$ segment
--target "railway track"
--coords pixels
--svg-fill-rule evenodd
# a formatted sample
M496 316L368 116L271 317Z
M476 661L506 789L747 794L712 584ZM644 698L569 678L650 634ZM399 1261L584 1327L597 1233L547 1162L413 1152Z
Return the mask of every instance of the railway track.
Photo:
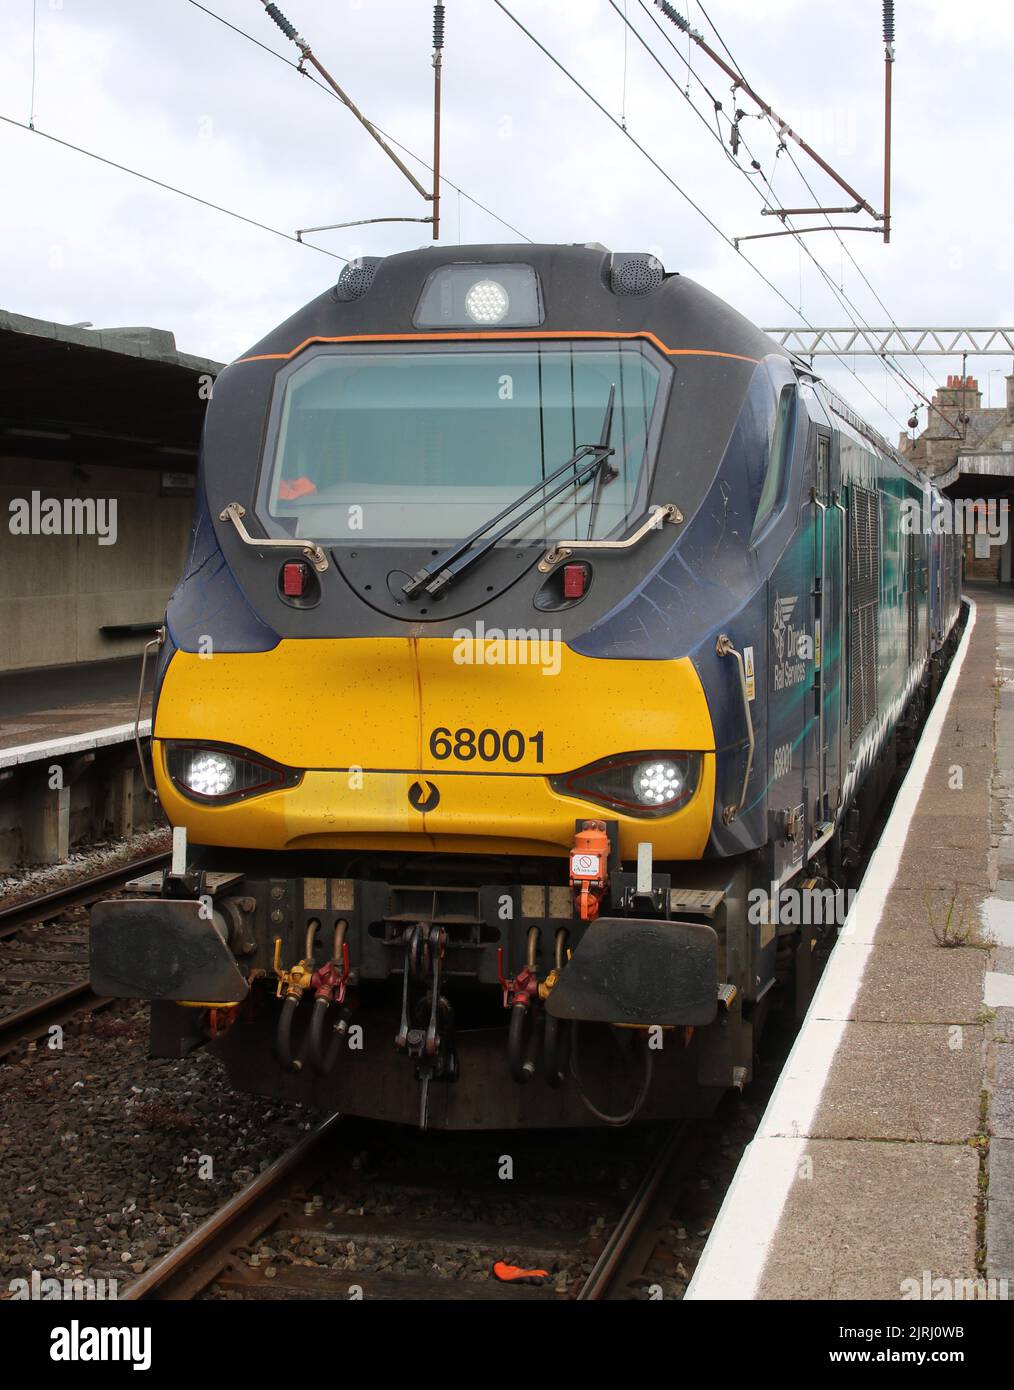
M131 1301L201 1298L312 1300L560 1301L597 1301L631 1296L630 1281L640 1279L640 1297L653 1296L643 1273L655 1244L657 1226L665 1219L697 1144L697 1126L685 1122L665 1131L642 1166L642 1175L625 1207L603 1196L600 1183L578 1181L566 1192L541 1185L510 1196L524 1208L524 1224L467 1219L468 1208L489 1198L503 1200L503 1188L476 1182L463 1191L453 1173L438 1174L439 1158L430 1173L396 1180L398 1197L424 1207L444 1183L456 1216L391 1216L337 1209L313 1194L323 1185L353 1183L357 1173L335 1151L356 1124L334 1115L317 1126L120 1295ZM496 1260L546 1272L539 1282L499 1282L490 1268ZM421 1247L434 1252L426 1272L392 1271L398 1252ZM316 1261L294 1255L293 1251L318 1251ZM273 1252L267 1264L257 1252L266 1248ZM550 1211L562 1220L550 1225L546 1219ZM371 1175L368 1189L373 1196L378 1186ZM471 1277L460 1277L470 1259Z
M171 856L167 852L144 855L132 861L25 900L0 908L0 1008L7 1010L0 1015L0 1058L20 1044L41 1037L54 1025L62 1025L75 1015L107 1007L115 1001L94 995L88 982L88 948L87 925L79 920L76 913L123 887L128 880L163 867ZM51 991L40 996L33 993L40 985Z

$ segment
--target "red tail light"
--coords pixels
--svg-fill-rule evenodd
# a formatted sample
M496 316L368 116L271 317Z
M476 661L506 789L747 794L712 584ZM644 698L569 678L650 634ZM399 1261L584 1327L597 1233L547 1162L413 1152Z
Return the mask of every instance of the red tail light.
M564 566L563 573L563 594L565 599L574 599L582 597L586 591L587 581L587 567L580 563L572 563Z
M295 562L288 562L283 566L282 585L285 597L301 597L305 595L308 577L308 568L304 562L297 561Z

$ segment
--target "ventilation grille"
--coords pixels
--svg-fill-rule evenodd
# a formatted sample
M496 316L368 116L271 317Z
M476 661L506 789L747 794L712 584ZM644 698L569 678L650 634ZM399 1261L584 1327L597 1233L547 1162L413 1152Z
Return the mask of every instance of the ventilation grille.
M613 253L610 269L610 287L615 295L645 295L659 288L664 280L664 267L657 257L644 253Z
M335 288L335 298L344 302L355 300L365 295L371 286L376 270L382 259L378 257L364 257L353 261L344 267Z
M852 485L850 500L850 712L850 741L854 744L877 712L878 625L880 571L880 523L879 494L875 491Z
M921 644L919 604L920 596L928 590L924 551L919 534L912 533L907 536L907 605L908 627L908 655L910 665L915 660Z
M961 542L957 536L948 533L943 536L944 592L944 601L942 617L942 629L946 630L947 622L957 608L960 586L959 579L961 560Z

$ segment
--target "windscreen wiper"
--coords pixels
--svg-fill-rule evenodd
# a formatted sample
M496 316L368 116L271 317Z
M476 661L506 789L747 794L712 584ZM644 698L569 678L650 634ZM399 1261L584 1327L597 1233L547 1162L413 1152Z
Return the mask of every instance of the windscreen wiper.
M615 451L610 442L616 388L614 383L610 390L599 443L581 445L571 458L466 537L418 571L403 588L403 593L411 599L423 589L435 598L458 576L473 565L502 539L551 500L567 490L595 478L592 506L597 509L601 477L605 462ZM535 503L517 517L512 514L540 493ZM545 488L569 472L562 482L546 493ZM472 548L480 539L482 543Z

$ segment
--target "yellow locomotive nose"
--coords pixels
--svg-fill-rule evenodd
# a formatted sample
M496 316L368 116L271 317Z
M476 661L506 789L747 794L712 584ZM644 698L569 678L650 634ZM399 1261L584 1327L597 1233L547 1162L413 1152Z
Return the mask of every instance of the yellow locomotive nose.
M210 661L179 651L173 656L160 693L155 729L158 790L168 815L197 843L263 850L353 848L565 855L578 818L607 814L619 824L621 854L634 858L638 842L650 840L659 859L699 859L709 838L714 798L714 736L703 687L690 660L614 661L583 657L549 635L487 633L476 636L282 641L267 653L217 654ZM303 774L296 784L218 803L192 800L171 775L165 752L171 742L237 745ZM662 788L643 804L617 791L617 776L639 768L647 781Z

